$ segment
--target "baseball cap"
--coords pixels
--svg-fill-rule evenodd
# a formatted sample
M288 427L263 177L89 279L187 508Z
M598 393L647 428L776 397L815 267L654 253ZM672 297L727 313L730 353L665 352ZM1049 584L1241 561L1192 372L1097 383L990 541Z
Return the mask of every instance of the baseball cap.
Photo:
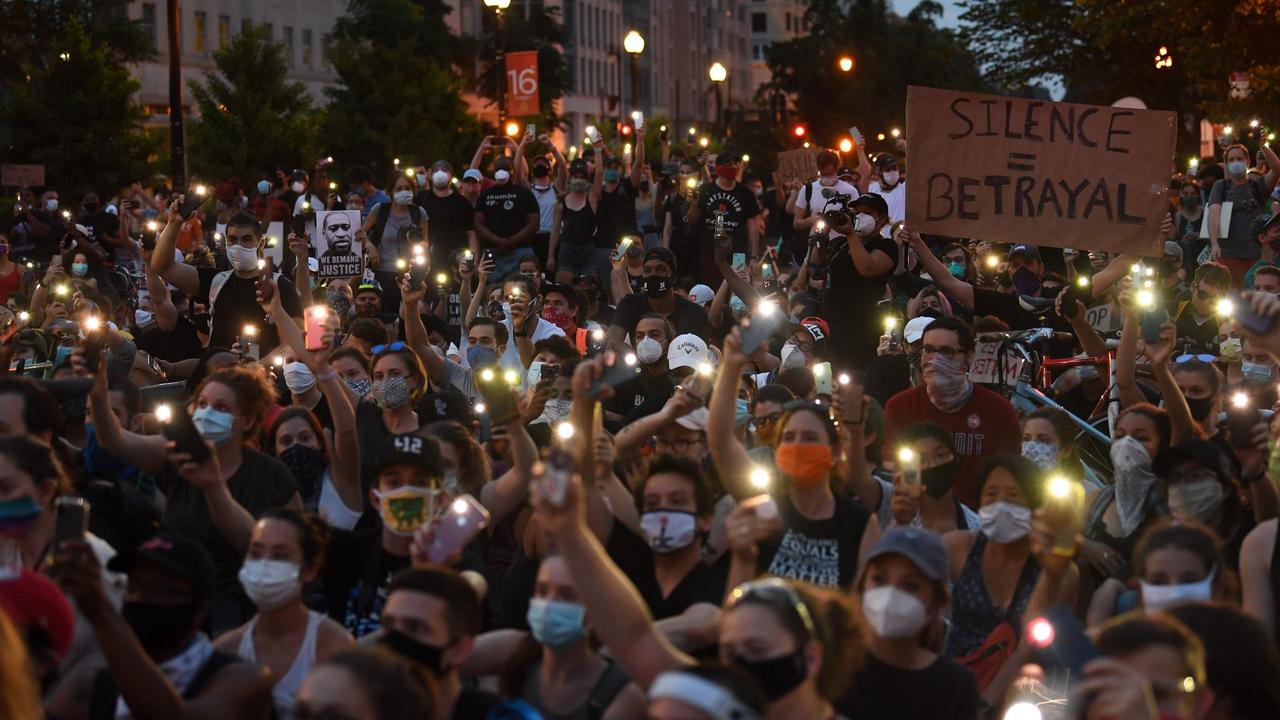
M440 392L429 392L424 394L416 406L420 424L424 426L432 422L447 420L453 420L468 425L475 419L474 413L465 395L451 388Z
M585 159L579 158L574 160L569 164L568 173L571 176L575 174L588 175L588 165Z
M709 410L705 407L700 407L676 420L677 424L687 429L706 432L709 416Z
M708 285L702 284L697 284L689 290L689 299L701 306L705 307L713 300L715 293Z
M825 319L817 316L808 316L801 319L801 324L813 324L818 326L822 330L823 334L829 337L830 333L829 325Z
M578 293L575 288L569 285L555 282L543 281L541 288L541 295L544 299L552 293L559 293L574 307L580 307L581 301Z
M1182 260L1183 257L1183 249L1176 241L1165 241L1163 251L1163 255L1168 256L1175 256Z
M479 170L474 168L466 170L463 174L462 178L464 181L471 180L478 182L483 182L483 176Z
M433 440L417 435L409 434L386 438L380 445L380 450L375 461L374 471L376 475L388 468L399 465L409 465L423 469L433 476L441 476L441 457L438 446Z
M854 171L847 166L843 166L837 170L836 175L838 178L847 177L845 176L851 177L854 175Z
M1009 251L1008 256L1011 260L1014 255L1021 254L1028 258L1039 262L1041 259L1040 253L1037 247L1033 245L1023 244L1014 244Z
M791 325L789 334L802 331L806 333L812 338L814 346L814 354L820 357L825 357L827 353L829 333L827 323L819 318L810 317L802 319L800 323Z
M732 164L740 162L740 158L737 154L727 151L717 154L715 161L716 165L728 164Z
M44 633L49 647L59 661L65 656L70 647L74 634L75 620L70 604L60 589L46 577L25 568L0 578L0 609L18 628L27 630L37 628ZM9 574L11 568L4 571Z
M212 559L207 550L196 540L170 532L161 532L142 543L133 553L117 555L108 562L107 568L117 572L130 573L140 559L148 559L160 565L177 576L192 580L196 587L196 598L209 598L216 590L217 576Z
M644 258L644 263L652 259L656 259L666 263L671 270L673 276L678 275L678 265L674 252L667 248L659 247L655 247L646 251Z
M941 539L934 533L922 529L910 527L898 527L888 530L872 548L866 558L867 562L886 555L899 555L913 562L926 576L935 581L945 581L948 577L948 556Z
M1196 438L1188 438L1160 453L1152 464L1152 470L1158 476L1166 478L1177 464L1183 460L1190 459L1213 471L1221 483L1229 483L1231 475L1227 458L1217 445L1207 440Z
M1255 238L1274 224L1280 219L1280 213L1273 215L1263 213L1256 217L1253 222L1251 229L1251 237Z
M707 343L701 338L693 334L683 334L676 337L670 344L668 350L669 369L674 370L680 368L692 368L696 370L699 365L710 360Z
M889 153L885 153L878 156L875 161L876 166L881 169L898 165L898 161L896 157Z
M852 201L851 206L857 208L861 206L871 209L881 215L888 215L889 212L887 203L882 196L876 193L864 193Z
M906 323L903 332L903 338L908 343L914 343L920 341L926 328L933 322L935 318L921 316L912 319Z

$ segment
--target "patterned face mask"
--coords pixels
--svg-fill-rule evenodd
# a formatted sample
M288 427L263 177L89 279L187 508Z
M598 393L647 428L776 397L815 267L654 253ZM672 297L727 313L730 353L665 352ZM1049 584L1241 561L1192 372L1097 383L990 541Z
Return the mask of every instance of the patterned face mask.
M381 517L386 528L398 536L411 536L414 532L428 524L435 515L438 500L441 493L439 489L413 486L406 486L384 492L375 489L374 493L379 501Z
M407 382L403 377L389 377L383 380L373 382L371 388L371 396L375 403L384 410L395 410L405 405L409 402L411 395Z
M1035 441L1023 441L1021 454L1025 458L1032 461L1043 470L1049 470L1057 464L1058 448L1050 443Z

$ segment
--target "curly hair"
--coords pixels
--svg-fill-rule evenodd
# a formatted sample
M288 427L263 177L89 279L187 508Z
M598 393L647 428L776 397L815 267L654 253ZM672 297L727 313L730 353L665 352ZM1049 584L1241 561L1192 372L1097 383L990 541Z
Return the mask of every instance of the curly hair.
M275 387L267 377L265 370L258 366L237 365L220 369L204 378L192 396L193 402L211 382L220 384L230 389L235 396L240 412L248 422L242 436L247 440L258 436L267 412L277 400L277 393Z

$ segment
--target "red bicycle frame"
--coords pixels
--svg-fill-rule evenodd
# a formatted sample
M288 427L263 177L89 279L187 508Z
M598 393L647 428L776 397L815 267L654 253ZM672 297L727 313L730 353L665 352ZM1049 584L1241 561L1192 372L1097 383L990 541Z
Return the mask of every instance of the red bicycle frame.
M1077 367L1090 366L1098 367L1100 371L1105 367L1105 375L1109 381L1111 377L1115 351L1106 354L1097 356L1080 358L1045 359L1041 360L1040 376L1040 384L1042 391L1046 391L1052 386L1054 370L1065 370ZM1095 406L1088 420L1092 422L1105 417L1107 405L1111 395L1109 387L1108 392L1104 392Z

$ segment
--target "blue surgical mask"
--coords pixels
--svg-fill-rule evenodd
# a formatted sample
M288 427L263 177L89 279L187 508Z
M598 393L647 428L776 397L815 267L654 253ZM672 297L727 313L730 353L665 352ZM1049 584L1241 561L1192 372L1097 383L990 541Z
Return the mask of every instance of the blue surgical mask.
M735 409L735 426L741 426L747 423L750 419L749 402L745 399L740 398L736 400Z
M497 353L493 348L482 346L469 346L467 350L467 363L470 368L481 368L493 365L497 363L498 359Z
M585 607L579 604L533 597L530 601L526 618L533 636L540 644L554 649L567 647L580 641L584 633L583 623L585 614Z
M1237 160L1235 161L1227 162L1227 172L1233 177L1243 177L1247 171L1247 165L1245 161Z
M621 170L616 168L605 169L603 178L606 183L611 183L619 181L621 174Z
M964 279L966 275L966 266L960 263L952 262L948 264L948 272L954 277L958 279Z
M206 406L195 411L192 416L192 421L203 439L216 445L221 445L235 438L234 425L234 417L229 413Z
M87 263L79 263L73 262L71 266L73 276L81 278L85 277L88 272L88 267Z
M1244 379L1248 384L1257 385L1261 385L1270 382L1274 374L1275 366L1268 364L1248 362L1243 360L1241 369Z
M735 295L730 298L730 308L735 316L741 316L747 312L747 305L742 299Z
M270 193L272 186L269 181L264 180L257 183L257 189L259 194L264 195Z

